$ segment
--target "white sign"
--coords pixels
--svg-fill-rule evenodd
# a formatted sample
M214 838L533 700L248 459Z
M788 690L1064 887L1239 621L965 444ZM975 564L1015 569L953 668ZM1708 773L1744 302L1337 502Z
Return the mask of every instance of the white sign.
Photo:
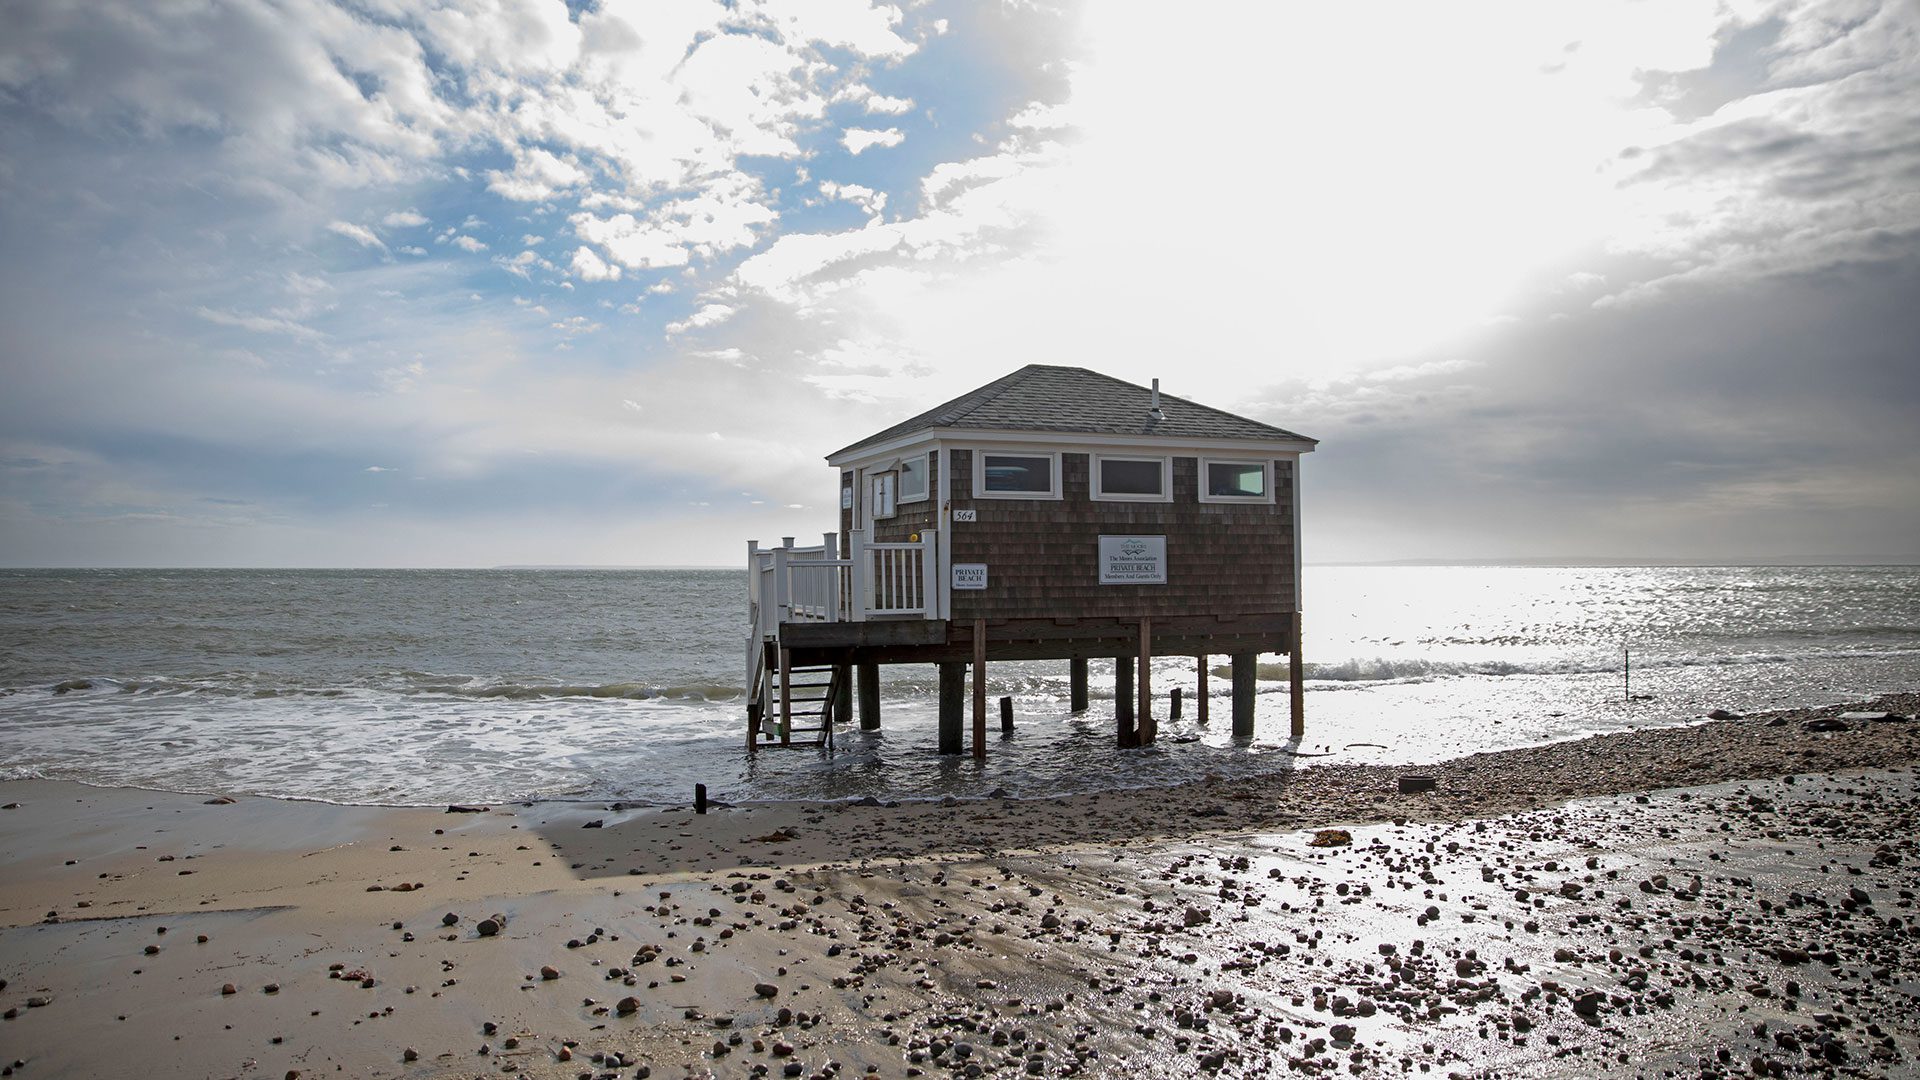
M1167 583L1165 536L1103 536L1099 538L1099 583L1103 585L1120 584L1163 584Z
M853 491L851 487L843 487L842 491L841 506L842 509L851 509L853 505Z
M977 522L977 510L972 509L954 510L951 519L957 523L973 523Z
M951 568L952 572L952 588L956 590L983 590L987 588L988 580L988 568L986 564L953 564Z

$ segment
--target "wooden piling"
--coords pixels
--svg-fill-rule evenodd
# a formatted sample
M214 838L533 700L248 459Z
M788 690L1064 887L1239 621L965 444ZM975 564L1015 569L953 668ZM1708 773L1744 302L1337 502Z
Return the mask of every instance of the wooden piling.
M1002 696L999 700L1001 730L1003 734L1012 734L1014 730L1013 701L1012 696Z
M1208 655L1202 654L1197 658L1196 713L1197 722L1204 727L1209 721Z
M1253 653L1236 653L1231 656L1232 686L1232 731L1236 738L1252 737L1254 731L1254 713L1258 655Z
M860 720L860 728L867 731L878 730L881 726L881 713L879 689L879 664L871 662L863 662L856 665Z
M1139 745L1151 745L1157 737L1157 724L1152 707L1151 672L1151 618L1142 617L1139 627L1139 665L1138 670L1139 700Z
M695 787L694 800L694 809L697 814L706 814L708 809L708 797L706 785L696 783Z
M1134 683L1133 658L1129 656L1115 657L1115 713L1117 746L1124 748L1137 745L1137 736L1134 726L1134 710L1133 701Z
M1304 693L1304 667L1301 648L1301 613L1296 611L1292 614L1291 627L1291 649L1289 657L1290 695L1290 733L1295 738L1303 737L1305 732Z
M1170 693L1169 719L1180 720L1182 713L1182 688L1175 686Z
M1089 680L1089 659L1082 657L1070 658L1070 710L1074 713L1085 712L1089 706L1088 684Z
M986 644L986 620L976 619L974 625L973 660L973 756L976 760L984 760L986 756Z
M962 742L964 699L964 664L957 662L942 662L937 665L938 673L939 727L938 752L942 754L958 754L962 752Z
M791 669L790 650L783 647L779 651L779 659L781 679L781 713L778 724L778 729L781 745L785 747L791 745L791 689L790 685Z
M832 679L834 690L830 723L826 725L829 729L850 722L853 714L853 672L850 664L835 665Z

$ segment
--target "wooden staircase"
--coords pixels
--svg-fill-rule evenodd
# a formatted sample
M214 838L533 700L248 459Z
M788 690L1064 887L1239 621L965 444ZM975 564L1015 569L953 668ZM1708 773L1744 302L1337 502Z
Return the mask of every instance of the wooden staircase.
M835 723L847 719L840 715L848 673L844 665L792 666L785 650L768 649L768 662L760 664L760 676L748 706L748 748L804 746L830 747Z

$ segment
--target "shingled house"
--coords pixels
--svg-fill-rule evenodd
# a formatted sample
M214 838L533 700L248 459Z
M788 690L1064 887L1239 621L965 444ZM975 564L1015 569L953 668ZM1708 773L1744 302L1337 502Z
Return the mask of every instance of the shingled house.
M1071 662L1072 708L1085 709L1088 658L1116 660L1116 738L1122 746L1151 743L1156 732L1150 684L1152 656L1196 656L1203 718L1208 655L1231 656L1235 734L1252 733L1255 659L1265 651L1290 656L1292 731L1302 733L1298 464L1315 439L1169 395L1081 368L1031 365L834 452L826 460L840 472L840 530L815 547L749 545L749 746L825 742L850 716L856 674L862 727L879 726L878 664L931 663L940 666L940 751L961 752L965 668L973 666L973 752L985 753L985 667L992 660L1064 659Z

